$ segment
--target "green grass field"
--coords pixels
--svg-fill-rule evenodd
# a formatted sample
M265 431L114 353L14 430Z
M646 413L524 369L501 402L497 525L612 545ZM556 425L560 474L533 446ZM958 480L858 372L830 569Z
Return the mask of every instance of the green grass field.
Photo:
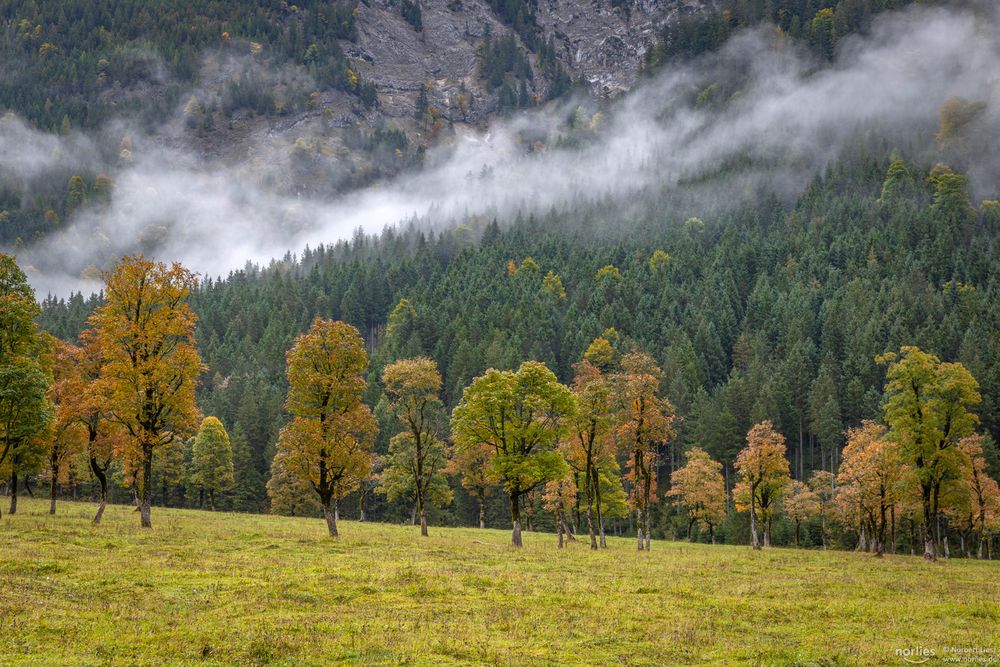
M593 553L580 541L559 552L552 534L526 533L524 550L509 548L507 531L433 528L425 540L414 527L342 522L340 541L327 538L322 520L154 509L152 531L142 531L131 507L109 506L104 525L91 526L92 504L61 503L56 516L47 515L47 502L25 500L16 515L0 518L0 663L7 665L194 664L518 664L821 664L904 664L895 649L922 646L941 654L945 646L1000 650L1000 562L953 561L930 565L914 557L875 557L851 553L778 549L755 553L748 548L654 541L651 554L636 553L630 540L611 539L609 550Z

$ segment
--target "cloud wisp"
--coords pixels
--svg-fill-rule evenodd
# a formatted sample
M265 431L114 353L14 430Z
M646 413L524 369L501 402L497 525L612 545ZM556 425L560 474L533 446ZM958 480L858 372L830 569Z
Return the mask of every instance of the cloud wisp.
M586 140L559 147L572 106L527 113L493 125L487 133L464 132L444 147L430 153L423 169L335 198L298 197L268 186L249 166L209 162L187 151L148 141L112 174L115 186L108 206L79 211L60 231L17 251L39 293L95 288L80 272L92 264L102 268L122 254L140 251L164 260L178 260L202 274L223 275L249 261L264 262L292 251L349 237L356 228L372 232L417 216L429 224L479 214L510 216L611 198L626 202L645 190L689 192L691 180L699 180L695 197L685 197L686 215L740 204L745 193L764 186L790 198L860 135L875 129L888 141L907 142L909 150L934 154L934 133L941 104L955 95L988 103L981 121L988 132L998 121L995 72L1000 71L1000 35L971 9L917 8L880 17L868 36L845 39L833 64L822 67L774 29L760 28L736 36L719 52L682 67L670 67L594 117L585 113L584 121L598 126ZM30 129L15 119L0 120L0 174L36 178L65 165L92 166L96 152L87 136L57 137ZM982 150L969 172L978 177L977 193L988 194L1000 170ZM528 136L548 138L546 150L525 151ZM737 172L723 168L737 160L748 166Z

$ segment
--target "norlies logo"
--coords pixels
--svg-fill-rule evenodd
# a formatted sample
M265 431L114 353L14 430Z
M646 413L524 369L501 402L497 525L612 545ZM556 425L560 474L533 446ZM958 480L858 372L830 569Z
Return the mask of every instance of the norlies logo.
M910 648L896 649L895 654L900 657L906 662L912 664L920 664L925 663L936 656L935 650L920 646Z

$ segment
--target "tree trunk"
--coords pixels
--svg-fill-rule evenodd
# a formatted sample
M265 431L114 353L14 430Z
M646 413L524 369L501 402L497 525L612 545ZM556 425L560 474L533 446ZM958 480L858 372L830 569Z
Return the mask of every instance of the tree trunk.
M594 470L594 492L596 501L595 506L597 515L597 519L599 538L599 546L602 548L607 548L605 528L603 521L603 514L601 504L600 483L598 471Z
M330 503L328 500L327 502L323 504L323 513L327 524L329 536L334 538L339 537L337 526L337 519L336 512L331 510Z
M716 539L714 531L714 525L709 523L709 527L711 544L715 545L716 543Z
M923 486L921 490L922 494L922 499L924 519L923 536L924 534L924 549L923 556L926 560L935 561L937 556L934 532L934 527L936 522L936 518L933 514L931 507L931 491L930 487Z
M558 548L560 549L564 548L564 530L563 521L561 516L561 512L557 510L556 515L556 528L557 532Z
M58 467L52 467L52 477L50 481L50 503L49 514L53 516L56 512L56 503L57 483Z
M425 509L421 507L419 514L420 516L420 532L423 537L428 537L428 527Z
M586 514L588 533L591 550L598 550L598 545L596 535L594 529L592 514L593 502L592 495L592 489L588 496Z
M510 503L512 522L512 545L519 548L523 546L521 532L519 501L519 494L516 492L510 492Z
M151 528L152 475L152 448L144 448L144 470L142 486L140 493L140 519L141 527L146 528Z
M479 525L480 529L485 529L485 490L480 489L478 493L479 509Z
M635 519L636 523L637 543L637 550L642 551L644 548L643 523L643 513L641 508L637 508L635 513L636 515Z
M796 547L800 547L800 521L796 519L795 524L795 539Z
M108 476L98 463L96 457L90 456L90 468L97 480L101 486L101 503L97 508L97 513L94 517L94 523L99 524L104 514L104 507L108 501Z
M751 545L754 550L758 550L762 548L759 539L756 522L756 517L755 504L753 497L754 490L751 488L750 524L751 540Z
M13 468L11 475L11 499L9 513L10 515L16 514L17 508L17 497L18 477L16 468Z
M771 521L769 517L765 522L763 528L763 546L768 549L771 545Z

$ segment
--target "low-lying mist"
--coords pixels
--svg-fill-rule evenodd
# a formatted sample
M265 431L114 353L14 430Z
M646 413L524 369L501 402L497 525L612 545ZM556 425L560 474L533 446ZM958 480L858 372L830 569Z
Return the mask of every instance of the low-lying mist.
M15 251L39 294L97 289L93 268L106 269L119 255L141 251L162 260L178 260L198 272L215 276L243 266L350 236L357 227L370 232L416 217L429 226L477 214L502 218L611 198L630 203L642 192L684 192L684 209L670 213L686 217L741 204L762 187L788 200L860 135L928 163L943 157L934 137L942 104L956 95L987 104L968 130L986 138L969 143L962 155L978 197L995 196L1000 169L988 150L998 121L996 79L1000 66L1000 41L995 12L986 18L970 9L918 7L877 19L869 35L843 40L833 64L821 64L771 27L738 34L720 51L683 66L668 66L623 98L606 106L576 99L494 123L486 133L460 130L454 139L429 152L421 170L334 198L299 197L268 185L252 166L212 161L148 137L136 141L127 160L120 160L111 172L114 187L108 204L79 210L59 231ZM9 116L0 122L0 176L32 180L71 168L93 168L100 158L91 138L77 134L63 137L42 133Z

